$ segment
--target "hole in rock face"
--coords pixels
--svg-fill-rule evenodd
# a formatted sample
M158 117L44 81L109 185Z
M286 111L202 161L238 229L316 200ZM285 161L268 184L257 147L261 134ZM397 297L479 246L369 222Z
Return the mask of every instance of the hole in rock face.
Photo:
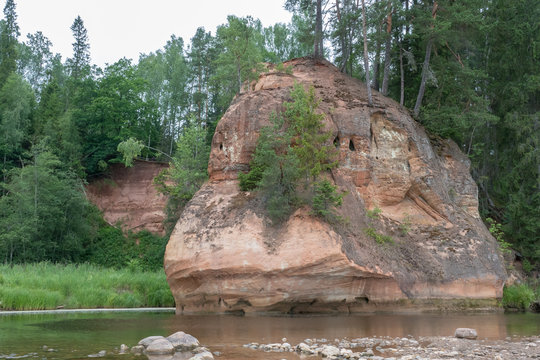
M355 147L353 142L352 139L351 139L349 143L349 148L351 151L355 151Z
M336 137L333 142L334 146L337 148L339 148L340 142L339 136L336 136Z
M355 297L356 302L361 303L369 303L369 298L365 296L361 296L363 297Z
M229 310L225 312L226 314L238 316L243 316L245 315L245 311L242 309L238 309L240 310Z
M220 143L219 148L221 150L223 150L223 145L224 144Z

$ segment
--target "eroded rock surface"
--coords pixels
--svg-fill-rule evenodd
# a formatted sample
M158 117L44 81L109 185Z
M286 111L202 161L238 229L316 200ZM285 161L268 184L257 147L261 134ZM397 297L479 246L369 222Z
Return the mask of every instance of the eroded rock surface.
M364 84L339 72L328 62L309 59L296 59L284 64L293 68L292 75L273 72L263 74L250 90L237 96L218 125L213 140L209 166L210 179L187 205L170 239L165 256L165 269L179 312L237 312L270 311L295 313L326 311L349 312L389 309L493 307L501 296L506 274L495 242L481 221L478 211L477 188L469 173L469 161L452 141L429 138L425 132L399 104L374 92L374 107L368 107ZM330 225L310 215L309 209L299 209L281 227L272 226L264 214L260 200L252 193L241 192L238 187L237 173L247 170L261 127L268 125L271 112L281 112L295 82L314 87L321 102L319 109L325 114L325 128L334 135L328 146L336 146L340 165L332 171L331 178L347 194L339 211L347 220L344 224ZM392 237L392 243L380 244L365 232L367 228ZM367 210L380 209L380 214L374 215L367 216Z
M124 230L130 230L139 231L145 229L158 234L164 235L163 221L165 217L164 209L167 200L165 196L157 192L153 182L154 177L168 165L154 162L136 161L133 167L127 168L122 164L112 164L110 178L102 179L92 182L87 187L87 193L89 200L101 210L106 221L112 225L120 224Z

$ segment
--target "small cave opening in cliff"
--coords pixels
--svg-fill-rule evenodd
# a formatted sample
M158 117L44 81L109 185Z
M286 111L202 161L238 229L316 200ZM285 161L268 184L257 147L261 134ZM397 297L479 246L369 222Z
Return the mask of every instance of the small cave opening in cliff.
M351 151L355 151L355 147L352 139L350 139L349 144L349 150Z
M361 296L363 297L355 297L355 301L358 303L362 303L365 304L369 303L369 298L365 296Z
M225 314L237 316L243 316L245 315L245 311L242 309L238 309L236 310L229 310L225 311Z
M340 143L340 139L339 136L336 136L334 140L333 141L334 146L337 148L339 148Z
M220 143L219 148L221 150L223 150L223 145L224 144Z

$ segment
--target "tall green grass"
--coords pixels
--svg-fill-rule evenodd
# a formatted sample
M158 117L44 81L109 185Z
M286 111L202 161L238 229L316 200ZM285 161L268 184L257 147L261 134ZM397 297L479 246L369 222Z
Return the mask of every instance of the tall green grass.
M64 265L45 263L31 264L10 266L0 265L0 310L32 310L55 309L60 306L67 308L112 308L159 307L174 306L174 301L163 271L144 272L127 269L119 269L103 268L90 264Z
M517 285L507 286L503 289L503 298L502 302L504 307L507 309L521 310L522 311L527 310L540 292L535 295L535 290L526 284L515 284Z

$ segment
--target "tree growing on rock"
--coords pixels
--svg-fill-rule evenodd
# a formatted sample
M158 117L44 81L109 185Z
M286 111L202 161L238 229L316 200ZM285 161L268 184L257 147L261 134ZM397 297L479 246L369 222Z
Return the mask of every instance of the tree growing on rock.
M323 173L338 165L334 160L335 154L327 144L332 134L324 131L324 115L317 111L319 103L312 86L306 93L302 85L296 83L291 92L292 101L284 104L285 110L283 114L272 114L272 125L262 129L250 166L249 173L239 173L240 187L242 191L258 190L264 202L268 215L274 224L287 219L294 209L304 204L308 204L314 209L313 213L328 220L337 219L332 209L341 204L342 195L337 194L336 188L327 180L320 178Z

